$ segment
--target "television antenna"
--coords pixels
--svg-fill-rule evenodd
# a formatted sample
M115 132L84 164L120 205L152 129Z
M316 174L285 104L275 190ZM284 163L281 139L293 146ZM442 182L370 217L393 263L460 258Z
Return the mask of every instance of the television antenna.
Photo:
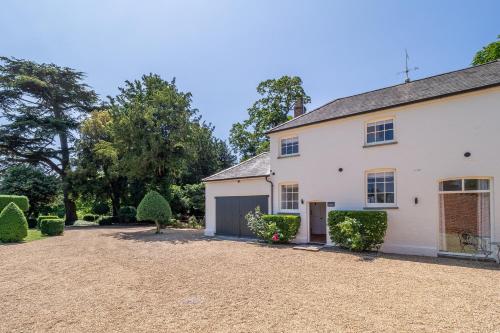
M409 83L411 80L409 76L409 73L413 71L415 71L419 69L418 67L410 68L408 66L409 56L406 48L405 50L405 70L397 73L400 74L405 74L406 77L405 82L405 83Z

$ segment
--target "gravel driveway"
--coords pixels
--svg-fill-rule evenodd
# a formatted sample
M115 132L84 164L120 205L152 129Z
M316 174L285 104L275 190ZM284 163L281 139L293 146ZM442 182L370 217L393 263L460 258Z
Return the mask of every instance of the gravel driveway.
M370 260L354 254L330 251L312 252L295 250L287 246L271 246L226 240L204 239L200 230L168 230L164 235L154 235L151 228L110 228L76 228L66 231L64 235L24 244L0 246L0 331L5 332L149 332L153 331L172 332L379 332L500 332L500 271L496 264L444 259L395 256L383 256Z

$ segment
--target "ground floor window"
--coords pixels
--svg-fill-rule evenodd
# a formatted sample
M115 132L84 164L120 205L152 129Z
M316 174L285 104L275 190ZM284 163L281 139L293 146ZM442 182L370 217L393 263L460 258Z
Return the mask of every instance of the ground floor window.
M479 251L488 251L490 247L491 235L491 218L490 214L491 210L491 187L490 180L485 178L459 178L440 182L439 187L440 211L440 251L459 253L476 253Z
M395 175L394 170L386 170L388 171L372 172L367 172L366 177L366 184L367 188L366 193L366 204L369 206L393 206L395 203Z
M285 184L281 185L281 210L298 210L299 203L298 184Z

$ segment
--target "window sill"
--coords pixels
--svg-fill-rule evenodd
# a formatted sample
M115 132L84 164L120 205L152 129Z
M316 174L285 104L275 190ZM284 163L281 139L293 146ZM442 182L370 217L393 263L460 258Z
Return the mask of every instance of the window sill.
M366 206L362 208L365 210L378 210L395 209L399 209L399 207L397 206Z
M290 158L295 157L299 157L300 155L298 152L297 154L284 155L280 155L279 154L278 159Z
M362 147L364 148L367 148L383 146L396 144L399 142L395 141L391 141L389 142L384 142L378 143L366 144Z

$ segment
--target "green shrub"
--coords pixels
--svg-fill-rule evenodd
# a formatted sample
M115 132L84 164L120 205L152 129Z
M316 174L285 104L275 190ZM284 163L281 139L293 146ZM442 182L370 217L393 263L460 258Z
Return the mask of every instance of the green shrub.
M86 221L91 222L96 221L99 217L99 215L91 214L84 214L83 216L83 220Z
M40 229L41 233L50 236L54 236L63 234L64 230L64 223L65 225L64 219L42 219L40 222Z
M136 208L132 206L124 206L119 209L119 214L118 214L120 221L120 223L134 223L138 220L136 218L137 212Z
M0 195L0 212L10 203L12 202L16 204L21 211L26 212L29 210L29 202L28 197L24 196L12 195Z
M14 202L10 202L0 213L0 242L18 242L23 240L27 236L28 232L28 225L25 217L22 211Z
M362 251L380 248L383 243L387 227L387 213L384 211L330 211L328 215L328 221L331 239L336 244L354 251Z
M39 215L37 219L37 224L36 226L39 230L40 228L40 224L41 220L48 219L60 219L60 217L56 215Z
M256 236L269 242L282 243L287 243L291 240L294 239L298 232L300 225L300 216L292 215L262 215L259 207L257 207L254 212L251 212L246 215L246 219L249 227Z
M111 225L119 222L118 217L110 216L101 216L97 221L100 226L107 225Z
M94 204L92 208L93 213L99 215L105 215L110 213L110 206L105 202L98 202Z
M145 196L140 203L137 209L137 219L140 221L150 220L155 221L157 228L157 233L160 233L161 224L167 224L170 220L172 215L171 211L170 206L166 199L157 192L155 191L149 191Z

